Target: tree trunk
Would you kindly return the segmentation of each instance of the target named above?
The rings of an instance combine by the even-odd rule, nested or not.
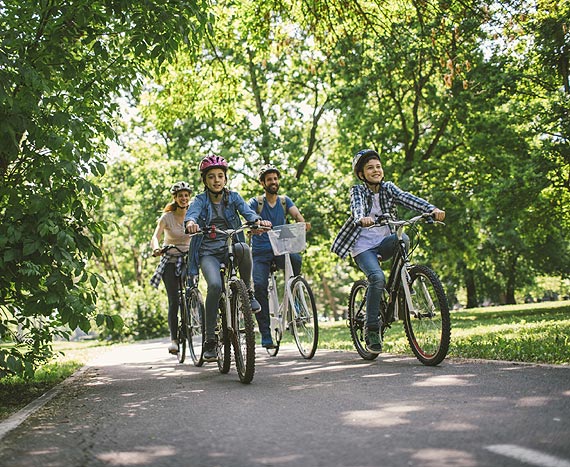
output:
[[[478,303],[476,287],[474,275],[474,271],[470,269],[466,269],[464,274],[466,291],[467,291],[467,303],[466,308],[474,308],[478,306]]]

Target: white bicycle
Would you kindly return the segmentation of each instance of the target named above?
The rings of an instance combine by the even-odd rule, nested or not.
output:
[[[318,317],[313,293],[309,284],[302,275],[294,276],[290,257],[290,253],[298,253],[304,250],[306,244],[305,233],[305,223],[296,223],[277,226],[267,232],[275,255],[285,255],[284,289],[279,295],[278,287],[277,268],[275,264],[271,266],[268,288],[270,327],[275,344],[274,348],[266,349],[270,356],[277,356],[284,332],[288,330],[293,336],[300,353],[305,359],[311,359],[315,354],[318,343]]]

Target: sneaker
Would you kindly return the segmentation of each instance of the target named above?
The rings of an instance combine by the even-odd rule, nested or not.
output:
[[[263,348],[270,349],[275,349],[276,347],[273,342],[271,336],[267,337],[262,337],[262,339],[261,344]]]
[[[216,361],[217,359],[216,342],[215,340],[209,340],[204,343],[203,359],[206,361]]]
[[[379,330],[366,330],[365,336],[366,348],[369,352],[377,354],[381,353],[382,349],[382,343],[380,335]]]
[[[179,346],[178,348],[178,343],[176,340],[172,340],[171,343],[168,348],[168,352],[171,354],[177,354],[178,352]]]
[[[248,293],[250,300],[250,302],[252,313],[257,313],[261,311],[261,307],[259,303],[256,299],[252,290],[249,290]]]

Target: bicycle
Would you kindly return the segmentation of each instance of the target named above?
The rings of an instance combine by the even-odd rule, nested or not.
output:
[[[290,253],[297,253],[305,249],[305,223],[297,223],[277,226],[267,232],[275,255],[285,255],[284,288],[281,294],[283,301],[279,302],[279,294],[277,284],[277,268],[275,264],[271,266],[268,288],[270,326],[275,343],[275,347],[266,349],[270,356],[276,356],[285,330],[289,330],[293,336],[300,354],[306,359],[311,359],[315,354],[318,342],[318,320],[315,301],[311,287],[302,275],[294,276],[290,257]]]
[[[175,245],[164,245],[161,250],[161,254],[165,254],[173,248],[182,254],[182,265],[178,280],[179,304],[179,316],[177,333],[178,347],[177,358],[179,363],[184,363],[186,356],[186,345],[188,345],[188,350],[193,362],[197,367],[203,364],[202,354],[203,338],[203,326],[204,306],[201,293],[198,288],[198,277],[188,277],[186,264],[188,253],[181,250]]]
[[[215,331],[217,362],[220,373],[224,374],[229,372],[231,364],[231,347],[234,347],[235,365],[241,383],[247,384],[252,381],[255,370],[255,337],[253,316],[249,296],[245,283],[238,276],[237,266],[234,261],[234,254],[233,241],[235,236],[246,229],[255,229],[254,223],[247,222],[236,229],[218,229],[214,225],[190,235],[225,235],[228,254],[227,264],[221,263],[220,270],[222,282],[222,288],[219,303],[219,309]],[[202,342],[205,338],[205,326],[202,326]]]
[[[385,307],[381,307],[380,313],[382,320],[381,337],[394,321],[403,320],[407,340],[414,354],[421,363],[428,366],[435,366],[442,362],[447,354],[450,342],[451,327],[449,306],[443,287],[436,273],[427,266],[411,264],[410,257],[415,247],[408,253],[402,236],[406,226],[415,229],[419,221],[432,224],[437,223],[430,214],[422,214],[407,220],[391,220],[388,215],[380,216],[374,226],[388,225],[395,229],[398,240],[398,245],[393,257],[388,281],[385,291],[387,298]],[[365,343],[366,295],[368,285],[367,280],[358,280],[353,285],[350,293],[348,313],[348,324],[354,346],[361,357],[367,360],[374,360],[379,354],[367,351]]]

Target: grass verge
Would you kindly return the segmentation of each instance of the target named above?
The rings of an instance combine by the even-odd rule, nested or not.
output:
[[[570,364],[570,302],[544,302],[537,304],[511,305],[456,311],[451,312],[452,333],[448,357],[473,358],[552,364]],[[319,348],[346,350],[354,350],[349,330],[345,322],[321,323],[320,330]],[[383,346],[384,352],[399,354],[412,354],[401,322],[396,322],[386,333]]]

